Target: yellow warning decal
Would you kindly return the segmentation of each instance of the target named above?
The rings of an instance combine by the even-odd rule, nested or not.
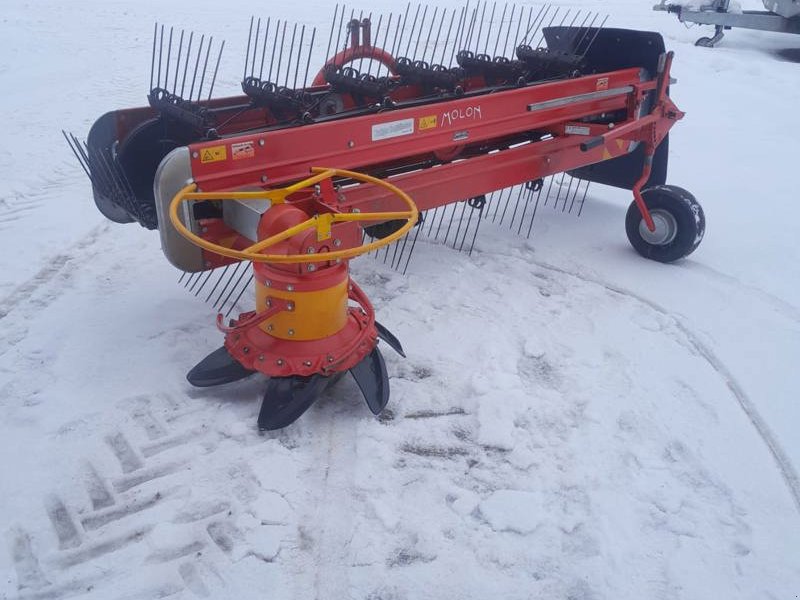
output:
[[[420,117],[419,122],[418,129],[421,131],[438,127],[437,126],[437,115],[429,115],[431,116]]]
[[[220,146],[216,146],[205,148],[201,151],[201,163],[209,163],[227,160],[227,153],[225,144]]]

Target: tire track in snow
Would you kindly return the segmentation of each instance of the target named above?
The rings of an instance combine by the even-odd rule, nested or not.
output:
[[[587,283],[599,286],[609,291],[635,300],[674,322],[691,346],[723,380],[759,436],[768,448],[793,499],[795,507],[800,515],[800,478],[790,459],[772,431],[731,371],[709,346],[707,345],[678,318],[672,313],[657,303],[626,289],[595,278],[542,262],[531,260],[531,264],[550,271],[573,277]]]

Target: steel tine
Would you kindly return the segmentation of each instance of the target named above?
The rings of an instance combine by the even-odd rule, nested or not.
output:
[[[433,29],[436,23],[438,10],[438,6],[435,6],[428,34],[426,38],[425,43],[423,47],[423,53],[421,59],[424,62],[427,55],[427,49],[430,44]],[[435,44],[439,42],[438,41],[438,33],[437,38]],[[422,35],[422,27],[419,34]],[[439,33],[441,32],[441,26],[440,24]],[[434,54],[435,52],[435,45],[434,46]]]
[[[188,272],[186,271],[182,271],[182,273],[177,283],[180,284],[187,274],[188,276]]]
[[[416,8],[414,19],[412,23],[412,28],[409,34],[408,41],[406,45],[406,49],[404,54],[407,58],[409,55],[411,43],[413,39],[413,35],[416,27],[417,20],[419,15],[420,5],[418,4]]]
[[[557,210],[558,204],[561,194],[563,190],[563,184],[567,174],[566,172],[562,172],[562,177],[560,181],[558,186],[556,199],[554,203],[553,208],[555,210]]]
[[[184,71],[182,79],[182,84],[181,88],[180,97],[183,98],[185,88],[186,78],[187,74],[193,40],[193,36],[194,32],[192,31],[190,35],[187,47],[187,51],[185,59],[184,67]]]
[[[473,9],[472,16],[470,17],[469,24],[466,28],[464,41],[459,45],[461,50],[469,50],[472,46],[472,39],[475,29],[480,8],[480,0],[479,0],[477,4]]]
[[[310,63],[315,41],[316,31],[316,27],[313,27],[309,47],[306,65],[305,72],[303,80],[303,87],[306,88],[309,86],[308,77],[310,67]]]
[[[574,23],[569,26],[573,28],[573,32],[569,39],[568,51],[574,53],[577,49],[574,44],[576,40],[580,34],[586,22],[592,14],[590,10],[585,16],[583,20],[579,26],[574,27]],[[578,16],[580,15],[581,11],[578,11]]]
[[[219,311],[221,312],[230,299],[233,294],[240,284],[242,279],[249,270],[248,266],[245,266],[234,285],[230,289],[230,291],[223,302],[220,304]]]
[[[161,74],[162,66],[163,44],[164,30],[164,26],[162,23],[160,30],[159,42],[158,65],[156,87],[161,87]]]
[[[258,79],[260,80],[264,75],[264,61],[267,56],[267,41],[269,38],[269,27],[273,17],[267,17],[267,25],[264,29],[264,40],[261,45],[261,63],[258,69]],[[255,71],[253,71],[253,75],[255,75]]]
[[[438,64],[444,65],[445,58],[447,51],[447,47],[450,42],[450,36],[452,32],[452,28],[455,21],[456,10],[454,8],[451,13],[450,20],[444,43],[442,47],[441,57]],[[434,60],[432,58],[432,63]]]
[[[196,298],[202,290],[206,285],[214,273],[216,269],[209,269],[207,275],[201,285],[194,294]]]
[[[393,270],[397,270],[405,252],[408,236],[409,235],[403,236],[403,241],[402,246],[400,240],[398,240],[393,244],[395,248],[392,259],[390,265]],[[397,259],[398,249],[400,253],[399,259]]]
[[[474,210],[477,210],[470,206],[469,205],[470,210],[468,216],[466,225],[464,229],[464,234],[463,234],[461,243],[457,251],[462,252],[469,230]],[[465,201],[465,209],[469,204],[470,201]]]
[[[590,185],[590,181],[588,179],[586,182],[586,188],[585,188],[583,197],[581,201],[578,213],[578,217],[580,217],[581,216],[584,205],[588,191]]]
[[[375,31],[370,31],[369,46],[371,55],[374,51],[374,45],[373,40],[377,40],[379,35],[382,22],[383,14],[379,15],[378,23],[377,27]],[[358,69],[361,73],[363,69],[364,56],[363,53],[359,60],[359,64]],[[372,17],[372,13],[370,12],[367,18],[371,25]],[[366,45],[366,40],[362,40],[362,45]],[[368,64],[368,71],[371,64],[371,58]]]
[[[585,56],[592,47],[600,32],[604,27],[609,17],[607,14],[601,23],[596,30],[594,35],[584,51],[581,56],[581,58],[585,57]]]
[[[388,245],[384,247],[385,249],[384,255],[383,257],[383,261],[382,261],[384,265],[386,264],[388,255],[389,253],[390,246],[395,245],[396,247],[396,243],[394,243]]]
[[[196,59],[190,92],[189,97],[190,102],[193,97],[193,92],[196,81],[197,74],[199,67],[200,60],[204,44],[205,35],[203,34],[201,37],[200,45],[198,49]]]
[[[174,27],[170,27],[168,45],[168,50],[166,62],[164,84],[164,89],[168,89],[169,72],[171,59],[171,52],[173,40],[173,35]]]
[[[487,194],[487,205],[493,205],[494,203],[494,199],[497,191],[493,191]],[[484,219],[488,219],[488,215],[489,211],[488,210],[486,211],[481,211],[482,218]]]
[[[397,58],[400,47],[401,46],[405,28],[406,21],[407,21],[410,9],[410,2],[408,2],[406,8],[403,18],[398,17],[391,49],[391,55],[395,58]],[[391,76],[391,70],[387,64],[387,77]],[[402,20],[402,26],[400,25]]]
[[[506,2],[503,6],[503,10],[501,14],[500,21],[500,25],[497,29],[495,44],[492,56],[497,56],[497,52],[499,45],[499,41],[506,15],[508,3]]]
[[[519,221],[519,226],[517,229],[517,235],[519,235],[524,224],[528,206],[532,197],[533,193],[533,189],[527,189],[527,187],[522,187],[521,194],[525,199],[523,203],[523,211]]]
[[[539,189],[535,203],[531,219],[528,230],[526,235],[526,239],[530,239],[531,234],[535,220],[540,200],[544,186],[543,184]]]
[[[546,27],[540,27],[540,31],[541,37],[536,44],[536,48],[540,48],[545,38],[544,33],[544,29],[552,27],[562,7],[556,7],[556,8],[550,21]]]
[[[258,43],[260,35],[261,23],[261,18],[258,18],[256,25],[256,29],[253,42],[253,50],[250,71],[250,75],[254,77],[255,69],[255,64],[258,51]],[[248,46],[248,60],[250,57],[250,52]]]
[[[488,48],[492,31],[497,3],[496,0],[493,3],[492,9],[490,15],[489,21],[487,25],[487,35],[484,48],[484,54],[488,54]]]
[[[292,36],[289,48],[289,54],[287,60],[285,81],[284,82],[284,87],[288,87],[288,81],[291,71],[292,59],[294,52],[294,48],[296,36],[297,28],[297,23],[294,23],[293,27]]]
[[[254,277],[252,273],[248,279],[242,287],[239,293],[231,305],[229,309],[225,314],[226,319],[237,305],[239,301],[244,293],[249,287],[250,283],[253,281]]]
[[[575,178],[570,175],[570,179],[568,185],[565,197],[564,203],[562,206],[562,213],[565,212],[567,203],[572,188],[572,184],[574,179]]]
[[[172,94],[175,94],[177,91],[177,82],[179,71],[181,59],[182,51],[184,36],[185,31],[182,29],[180,34],[178,54],[176,58],[176,62],[175,69],[173,85]]]
[[[471,256],[474,248],[477,237],[480,227],[481,222],[483,219],[483,213],[485,205],[477,209],[479,213],[476,223],[468,253],[468,256]]]
[[[511,54],[512,52],[512,58],[517,58],[514,55],[514,51],[519,44],[520,38],[519,38],[522,22],[524,18],[525,7],[523,5],[520,15],[519,19],[517,23],[517,29],[515,33],[515,37],[512,43]],[[530,7],[528,14],[528,19],[526,23],[526,31],[529,26],[530,28],[530,23],[533,11],[533,7]]]
[[[407,256],[405,264],[403,268],[402,274],[405,275],[407,271],[412,255],[413,255],[417,240],[420,233],[421,226],[416,228],[416,229],[409,252]]]
[[[251,15],[249,27],[247,46],[242,80],[244,81],[248,76],[247,69],[248,63],[250,60],[250,52],[252,40],[253,30],[253,26],[255,17]]]
[[[388,39],[389,32],[390,32],[394,16],[394,14],[390,12],[386,27],[384,33],[384,38],[383,42],[380,46],[380,50],[386,51]],[[368,72],[371,72],[373,63],[375,63],[374,59],[375,51],[374,46],[371,55],[370,67]],[[382,63],[378,62],[376,68],[375,78],[379,77],[382,65]]]
[[[195,281],[189,289],[190,294],[194,290],[197,285],[203,278],[203,272],[201,271],[202,272],[198,272],[198,276]],[[208,275],[210,275],[212,271],[209,271]]]
[[[577,180],[577,183],[576,188],[571,201],[570,206],[568,213],[571,214],[574,207],[575,201],[579,192],[581,184],[583,180],[579,178],[573,178]]]
[[[520,188],[515,204],[514,210],[512,214],[510,223],[509,224],[509,230],[513,229],[520,202],[524,194],[524,188]]]
[[[533,8],[532,6],[529,12],[528,21],[526,24],[526,30],[524,35],[522,39],[517,41],[517,46],[522,45],[526,43],[531,32],[538,22],[544,12],[545,14],[549,9],[550,4],[545,4],[540,7],[539,11],[531,24],[530,20],[533,12]]]
[[[154,80],[156,45],[158,29],[158,23],[156,22],[154,26],[153,45],[151,57],[150,83],[149,89],[151,92],[154,88],[153,84]]]
[[[442,209],[442,214],[440,218],[439,225],[438,225],[436,234],[434,240],[438,241],[441,230],[443,223],[444,220],[446,216],[447,210],[451,205],[445,205]]]
[[[213,295],[216,290],[228,271],[232,263],[229,263],[224,267],[222,272],[216,282],[209,294],[204,301],[207,303]]]
[[[223,40],[220,46],[210,85],[207,101],[210,102],[218,72],[219,67],[222,53],[225,45],[225,41]]]
[[[476,38],[475,53],[478,54],[480,50],[480,45],[482,37],[483,26],[485,20],[486,8],[488,4],[488,0],[486,0],[484,3],[482,12],[481,13],[480,22],[477,36]]]
[[[500,206],[503,201],[503,197],[507,192],[510,196],[510,188],[503,188],[500,192],[496,201],[494,213],[492,218],[492,222],[495,223],[499,210]],[[501,220],[500,224],[502,224],[502,216]]]
[[[335,29],[335,25],[338,13],[339,5],[338,2],[335,6],[334,14],[333,18],[331,22],[331,28],[329,34],[329,38],[324,59],[327,60],[330,56],[330,51],[331,45],[333,38],[333,34]],[[344,12],[344,6],[343,9]]]
[[[274,60],[276,55],[276,53],[278,34],[281,26],[281,22],[282,21],[278,20],[273,41],[273,45],[270,62],[269,73],[267,78],[269,82],[274,82],[272,77]]]
[[[338,54],[340,46],[341,38],[344,33],[345,39],[344,45],[346,49],[347,41],[347,32],[344,23],[346,6],[343,6],[342,14],[340,16],[339,32],[337,35],[336,45],[334,48],[334,55]],[[351,18],[352,20],[353,9],[351,9]],[[333,64],[336,65],[335,59]]]
[[[594,24],[599,16],[599,13],[594,13],[591,21],[584,31],[583,31],[580,39],[575,46],[574,53],[577,54],[580,50],[581,46],[587,38]]]
[[[507,56],[508,52],[508,44],[510,40],[510,34],[513,27],[514,19],[516,11],[516,4],[512,4],[512,10],[509,19],[509,23],[502,51],[502,56]],[[519,26],[521,22],[521,13],[520,17],[517,21],[517,30],[515,35],[519,35]]]
[[[501,216],[499,224],[501,226],[503,225],[508,208],[510,204],[513,191],[516,186],[512,186],[514,187],[506,188],[509,190]]]
[[[75,136],[71,134],[75,149],[79,155],[83,157],[83,160],[89,167],[93,183],[106,192],[113,193],[112,185],[108,180],[107,174],[103,172],[102,165],[96,162],[91,160],[88,147],[85,142],[81,146],[81,142]]]
[[[284,20],[282,32],[277,66],[276,67],[276,72],[274,81],[276,85],[279,84],[281,70],[283,50],[285,42],[285,39],[287,22]]]
[[[447,245],[449,237],[450,231],[451,231],[453,222],[455,219],[456,208],[458,203],[451,203],[452,209],[450,219],[448,225],[443,241],[444,244]]]
[[[186,289],[192,282],[196,277],[196,275],[198,280],[199,278],[198,274],[202,272],[194,272],[196,273],[191,273],[189,278],[188,278],[184,284],[184,288]]]
[[[210,53],[213,43],[213,36],[211,36],[207,45],[206,54],[204,61],[204,65],[198,90],[197,102],[199,102],[202,95],[202,91],[207,70]]]
[[[459,233],[460,233],[462,225],[464,222],[464,215],[468,206],[468,200],[462,200],[462,211],[459,217],[456,231],[453,239],[452,246],[455,250],[458,242]]]
[[[419,32],[417,35],[417,39],[415,45],[414,51],[410,58],[415,59],[416,57],[419,45],[423,32],[424,26],[426,19],[427,15],[428,5],[425,5],[423,11],[422,19],[421,19]],[[413,28],[412,31],[413,34]]]
[[[469,0],[468,0],[467,4],[463,6],[459,14],[459,18],[455,34],[454,34],[450,60],[447,66],[452,68],[456,55],[457,49],[460,45],[461,36],[463,35],[466,24],[466,16],[468,12],[468,8]],[[444,65],[444,54],[442,61]]]
[[[90,166],[87,164],[85,164],[81,156],[77,150],[73,146],[72,142],[69,137],[66,131],[62,129],[62,134],[79,163],[81,167],[92,182],[92,177],[90,171]]]
[[[526,44],[531,45],[527,42],[532,42],[534,38],[538,36],[539,30],[544,22],[549,12],[552,5],[546,3],[540,10],[532,24],[530,24],[522,41],[522,45]]]
[[[239,261],[223,287],[222,290],[213,305],[213,309],[218,309],[218,305],[220,305],[223,296],[227,291],[231,284],[234,279],[244,263]]]

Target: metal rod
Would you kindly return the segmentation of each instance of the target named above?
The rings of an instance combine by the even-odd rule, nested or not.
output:
[[[493,4],[492,10],[490,16],[489,22],[487,28],[487,36],[483,53],[486,54],[488,53],[488,47],[491,35],[492,27],[494,21],[494,17],[497,3],[496,0]]]
[[[155,23],[154,27],[153,46],[151,57],[150,85],[149,90],[151,91],[154,89],[153,84],[155,65],[155,51],[156,43],[158,28],[158,23]]]
[[[464,230],[464,234],[460,245],[457,251],[462,252],[464,244],[466,240],[467,235],[469,231],[469,226],[470,226],[473,213],[476,209],[470,206],[470,212],[468,216],[467,223]],[[469,204],[469,200],[465,204],[465,208]]]
[[[333,37],[333,33],[335,29],[335,25],[339,6],[338,2],[335,6],[334,15],[331,24],[331,28],[329,34],[329,38],[325,56],[323,60],[327,60],[330,56],[330,49]],[[344,6],[343,9],[344,12]]]
[[[468,254],[468,256],[471,256],[473,251],[479,230],[483,215],[483,210],[484,212],[485,205],[476,210],[480,211],[473,234],[473,237]]]
[[[482,30],[484,22],[486,7],[488,3],[488,0],[484,2],[483,9],[481,15],[481,19],[476,40],[476,44],[475,51],[476,55],[478,53],[482,35]]]
[[[170,27],[169,39],[168,44],[168,53],[166,63],[165,75],[164,84],[164,89],[168,88],[169,71],[171,58],[171,50],[172,46],[173,36],[174,27]]]
[[[415,46],[413,55],[409,58],[415,59],[423,32],[423,30],[426,19],[428,7],[426,4],[423,11],[422,19],[420,23],[420,28]],[[413,34],[413,28],[412,31]]]
[[[245,60],[243,72],[243,82],[247,77],[247,67],[250,57],[250,52],[253,30],[254,16],[251,16],[250,22]]]
[[[403,269],[402,274],[405,275],[407,271],[410,261],[414,251],[418,236],[422,227],[417,227],[415,233],[410,250],[407,256],[406,262]]]
[[[284,21],[282,30],[280,46],[277,66],[276,67],[276,72],[274,81],[277,85],[279,83],[281,68],[283,51],[285,39],[286,30],[286,26],[287,22]]]
[[[420,60],[424,62],[427,55],[427,48],[431,39],[433,28],[435,26],[438,9],[438,5],[434,8],[434,12],[426,41],[423,47],[423,52],[422,56]],[[438,44],[438,33],[437,38],[434,45],[434,54],[435,52],[436,44]],[[440,23],[439,34],[441,31],[441,25]],[[419,34],[422,35],[422,29]]]
[[[213,90],[217,76],[221,58],[222,53],[225,45],[225,41],[223,40],[220,47],[213,74],[210,86],[208,97],[208,101],[210,102],[212,96]]]
[[[225,314],[226,319],[237,305],[239,301],[244,293],[248,288],[251,282],[253,281],[254,276],[252,273],[248,279],[242,287],[239,293],[231,305],[229,309]]]
[[[447,47],[449,43],[453,25],[456,13],[455,8],[451,13],[450,21],[448,27],[446,35],[445,42],[442,49],[441,57],[439,63],[444,66],[444,63]]]
[[[519,235],[524,224],[525,216],[527,212],[527,208],[531,198],[533,194],[533,189],[531,188],[523,191],[523,195],[527,196],[524,202],[523,207],[523,211],[519,222],[519,226],[517,230],[517,235]]]
[[[590,183],[591,182],[587,180],[587,184],[584,193],[579,209],[578,213],[578,217],[580,217],[582,212],[588,191]]]
[[[607,14],[604,19],[598,27],[592,39],[587,46],[585,51],[582,53],[581,58],[584,58],[593,45],[599,34],[602,30],[609,17]]]
[[[250,73],[252,77],[254,74],[255,63],[256,59],[258,46],[258,42],[260,35],[261,22],[261,18],[258,18],[256,26],[256,30],[254,38],[253,50],[251,64]],[[248,48],[248,56],[249,54],[249,46]]]
[[[299,73],[299,68],[301,60],[302,54],[302,50],[304,38],[305,30],[305,23],[301,30],[301,34],[298,47],[298,55],[295,67],[295,71],[292,89],[297,89],[297,81]]]
[[[224,278],[232,263],[225,265],[225,266],[216,283],[207,297],[206,296],[205,302],[208,302],[213,295],[216,290],[221,282]]]
[[[507,55],[508,44],[510,39],[510,33],[513,26],[515,12],[516,10],[516,4],[512,5],[512,10],[511,14],[509,18],[509,24],[504,43],[502,53],[503,57]],[[517,22],[517,29],[516,36],[519,32],[519,27],[521,23],[521,13],[520,18]]]
[[[310,62],[314,46],[315,39],[316,33],[316,27],[312,29],[312,33],[308,53],[307,60],[303,82],[303,86],[305,89],[309,85],[308,81],[308,77],[310,66]]]
[[[201,35],[201,40],[196,59],[195,67],[192,80],[189,97],[190,101],[193,96],[194,84],[195,86],[197,72],[199,67],[200,58],[201,56],[204,43],[204,35],[205,34]]]
[[[529,227],[526,235],[526,239],[530,239],[531,232],[534,224],[542,192],[544,186],[543,182],[542,185],[539,189],[533,211]]]
[[[284,85],[284,87],[288,87],[288,81],[291,70],[292,59],[294,52],[295,41],[296,37],[297,24],[296,22],[293,26],[292,38],[290,44],[289,55],[287,60],[286,75]]]
[[[161,83],[161,69],[162,65],[163,45],[164,30],[164,26],[162,23],[160,31],[159,48],[158,69],[158,73],[157,78],[156,87],[160,87]]]
[[[184,69],[184,73],[182,79],[182,85],[181,90],[180,97],[183,98],[184,88],[185,90],[186,77],[188,70],[188,66],[190,58],[192,42],[193,42],[193,32],[190,32],[190,36],[187,48],[187,52],[185,60]]]
[[[269,73],[267,78],[270,83],[274,81],[272,77],[274,60],[275,59],[277,43],[278,36],[278,32],[280,29],[281,22],[279,19],[277,22],[274,39],[273,40],[273,47],[271,55]]]
[[[177,82],[179,71],[180,64],[181,60],[182,49],[184,37],[184,30],[181,30],[181,33],[179,41],[179,47],[178,54],[176,60],[176,65],[172,93],[175,94],[177,90]]]
[[[389,32],[390,31],[394,15],[390,13],[386,28],[384,34],[384,40],[381,46],[381,50],[386,51]],[[376,68],[376,73],[375,78],[379,77],[382,65],[383,64],[379,62]],[[387,76],[388,74],[388,65],[387,67]],[[374,56],[374,50],[373,52],[373,58]],[[371,65],[370,70],[371,72]]]
[[[412,28],[409,34],[408,42],[405,51],[404,56],[408,57],[413,36],[415,29],[418,16],[419,15],[420,5],[418,4],[416,8],[414,19],[412,23]]]
[[[204,62],[204,66],[201,77],[200,84],[198,90],[198,103],[202,95],[202,91],[205,77],[207,69],[211,48],[213,44],[213,35],[209,40],[206,51],[206,56]],[[191,95],[190,98],[191,101]]]
[[[265,61],[265,56],[268,40],[269,33],[271,22],[271,17],[268,17],[266,25],[265,30],[262,47],[262,52],[260,64],[259,76],[259,80],[261,80],[263,76],[263,72]]]
[[[460,45],[459,41],[464,33],[468,11],[469,0],[468,0],[466,5],[462,9],[459,15],[458,25],[453,40],[453,46],[451,52],[451,57],[447,66],[452,67],[456,56],[457,49]]]
[[[226,292],[230,286],[231,283],[236,276],[240,269],[244,263],[240,261],[227,281],[220,294],[217,299],[213,305],[214,309],[218,309],[218,305],[221,306],[224,302],[221,303],[222,297]]]
[[[532,40],[538,33],[538,27],[537,23],[545,21],[544,19],[549,11],[551,5],[545,3],[540,9],[537,15],[532,24],[529,24],[525,34],[520,44],[523,45],[527,43],[530,35]],[[532,8],[529,14],[529,19],[532,12]],[[533,29],[533,34],[531,37],[531,32]]]

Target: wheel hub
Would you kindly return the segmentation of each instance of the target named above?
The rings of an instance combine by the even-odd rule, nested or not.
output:
[[[639,226],[639,233],[643,240],[652,245],[666,245],[673,241],[676,237],[678,228],[677,223],[673,215],[666,211],[659,209],[649,211],[655,226],[654,232],[649,230],[644,220],[641,220]]]

